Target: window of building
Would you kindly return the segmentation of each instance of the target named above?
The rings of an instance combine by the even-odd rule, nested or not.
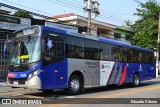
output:
[[[131,41],[131,35],[125,35],[125,40],[130,41]]]
[[[121,39],[121,34],[119,33],[114,33],[114,39]]]

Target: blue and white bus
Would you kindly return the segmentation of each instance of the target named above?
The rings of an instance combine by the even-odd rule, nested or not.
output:
[[[96,37],[75,33],[60,29],[44,26],[33,26],[28,28],[22,29],[14,33],[15,39],[11,40],[10,47],[10,54],[8,70],[8,75],[7,79],[8,81],[8,85],[12,87],[22,87],[33,88],[41,90],[45,92],[51,91],[55,89],[67,89],[68,94],[73,95],[78,94],[84,90],[84,88],[90,87],[105,86],[113,84],[120,84],[131,83],[135,86],[139,86],[141,81],[152,79],[156,77],[155,63],[154,58],[154,51],[147,49],[141,48],[124,43],[114,40],[100,37]]]

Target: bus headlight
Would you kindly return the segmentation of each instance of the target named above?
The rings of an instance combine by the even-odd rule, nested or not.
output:
[[[28,75],[28,79],[32,78],[33,77],[38,74],[39,70],[39,69],[33,72]]]

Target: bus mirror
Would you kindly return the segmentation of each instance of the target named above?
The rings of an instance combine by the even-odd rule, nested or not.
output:
[[[42,41],[42,53],[45,53],[45,48],[46,46],[44,38]]]
[[[9,51],[10,43],[12,42],[7,42],[4,44],[4,48],[3,53],[4,51],[3,55],[5,59],[8,59],[9,57]]]

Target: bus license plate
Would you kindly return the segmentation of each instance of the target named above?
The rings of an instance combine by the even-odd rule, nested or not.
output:
[[[15,85],[18,85],[18,81],[13,81],[14,86]]]

